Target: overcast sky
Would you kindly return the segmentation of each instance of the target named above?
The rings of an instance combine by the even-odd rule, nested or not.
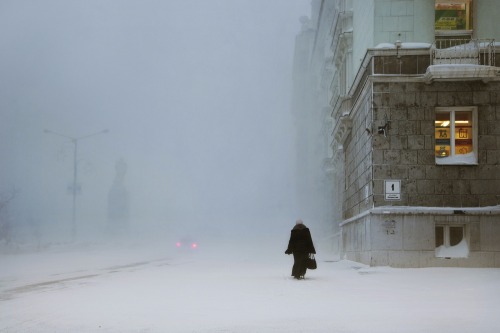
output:
[[[83,1],[59,0],[0,0],[0,192],[17,189],[12,219],[34,219],[42,223],[68,220],[71,216],[71,196],[66,192],[73,175],[73,146],[70,140],[44,132],[44,128],[71,137],[81,137],[109,128],[109,133],[80,140],[78,148],[78,179],[82,186],[82,193],[78,198],[77,208],[79,221],[105,219],[107,195],[113,181],[115,161],[123,157],[128,166],[125,183],[130,194],[133,223],[149,220],[164,221],[183,218],[208,219],[226,215],[264,216],[280,212],[293,215],[293,194],[295,181],[293,173],[294,153],[293,120],[290,113],[292,61],[295,35],[300,31],[299,17],[309,14],[309,0],[89,0]]]

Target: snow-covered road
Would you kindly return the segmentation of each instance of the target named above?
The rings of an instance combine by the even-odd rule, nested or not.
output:
[[[497,332],[500,325],[500,269],[469,269],[447,268],[411,269],[371,268],[349,261],[327,262],[318,254],[319,268],[315,271],[309,271],[304,281],[297,281],[289,276],[293,257],[284,255],[281,247],[267,247],[263,244],[258,248],[225,243],[225,251],[200,248],[198,253],[177,253],[165,245],[149,246],[116,246],[91,246],[32,254],[0,255],[0,332],[371,332],[439,333],[448,332]]]

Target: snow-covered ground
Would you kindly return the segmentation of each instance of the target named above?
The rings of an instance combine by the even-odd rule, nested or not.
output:
[[[289,277],[293,258],[284,254],[285,244],[263,242],[225,242],[221,244],[201,244],[196,253],[179,253],[167,242],[147,246],[139,243],[95,244],[55,248],[38,253],[0,255],[0,332],[371,332],[437,333],[450,332],[498,332],[500,327],[500,269],[429,268],[425,269],[395,269],[386,267],[372,268],[348,261],[328,261],[320,252],[317,256],[319,269],[307,273],[305,280],[299,281]]]

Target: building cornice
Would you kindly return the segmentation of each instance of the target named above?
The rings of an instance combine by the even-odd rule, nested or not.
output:
[[[481,207],[471,207],[461,208],[453,207],[430,207],[408,206],[383,206],[377,207],[367,210],[362,213],[345,220],[339,223],[341,227],[356,221],[368,215],[441,215],[464,216],[491,215],[500,215],[500,205],[495,206]]]

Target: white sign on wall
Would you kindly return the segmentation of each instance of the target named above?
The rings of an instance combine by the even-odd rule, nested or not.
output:
[[[401,200],[401,181],[399,180],[386,180],[385,183],[385,200]]]

